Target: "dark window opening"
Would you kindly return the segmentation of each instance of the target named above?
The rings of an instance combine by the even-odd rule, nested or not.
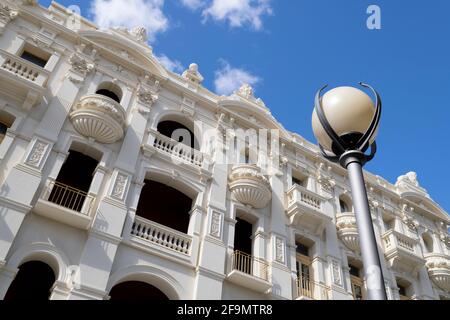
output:
[[[100,89],[96,91],[96,94],[102,95],[108,97],[117,102],[120,103],[120,99],[118,95],[115,93],[109,90],[105,89]]]
[[[190,212],[192,208],[192,199],[181,192],[164,184],[154,181],[146,180],[140,196],[136,214],[139,216],[151,221],[164,225],[184,233],[187,233],[189,225],[190,216]]]
[[[110,300],[115,301],[119,300],[136,301],[151,300],[162,301],[166,301],[170,299],[161,291],[157,288],[149,284],[143,282],[137,281],[127,281],[119,284],[113,287],[110,292]]]
[[[6,134],[8,127],[7,125],[1,122],[0,123],[0,143],[2,142]]]
[[[199,147],[195,140],[193,132],[185,126],[177,122],[173,121],[163,121],[158,124],[157,129],[159,133],[176,141],[184,144],[194,149],[199,150]]]
[[[23,264],[19,267],[19,271],[10,286],[4,298],[5,301],[29,300],[42,301],[48,300],[50,296],[52,287],[55,281],[55,275],[52,269],[45,263],[38,261],[30,261]]]
[[[359,268],[352,265],[349,265],[350,270],[349,271],[350,274],[356,277],[360,277],[360,270]]]
[[[348,206],[345,201],[344,201],[341,199],[339,200],[340,208],[341,213],[345,213],[350,211],[349,210]]]
[[[292,184],[295,185],[304,186],[305,182],[302,180],[298,178],[294,177],[292,177]]]
[[[399,295],[403,296],[407,296],[406,289],[407,288],[402,285],[399,284],[397,285],[399,290]]]
[[[302,255],[310,257],[309,256],[309,247],[301,243],[298,243],[297,241],[296,246],[297,246],[296,248],[296,252]]]
[[[24,51],[21,55],[21,58],[26,60],[43,68],[44,68],[48,61],[48,59],[44,59],[37,56],[28,51]]]
[[[235,251],[239,251],[251,255],[252,253],[252,244],[253,226],[252,224],[240,218],[236,218],[237,222],[235,226],[235,230],[234,249]]]
[[[81,211],[92,181],[93,174],[98,164],[98,161],[77,151],[71,150],[58,175],[48,200],[52,202],[78,212]]]

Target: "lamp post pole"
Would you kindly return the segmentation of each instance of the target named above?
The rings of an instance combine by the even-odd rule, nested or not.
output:
[[[375,234],[373,227],[369,205],[364,180],[362,168],[362,161],[357,155],[351,152],[341,157],[341,163],[347,169],[352,192],[353,204],[355,211],[356,220],[359,233],[359,239],[365,275],[367,291],[367,298],[370,300],[387,300],[384,281],[378,249]]]
[[[362,168],[369,161],[373,159],[377,149],[375,140],[381,115],[381,99],[377,91],[367,84],[359,83],[363,87],[371,89],[377,98],[375,108],[372,101],[364,92],[352,87],[341,87],[331,90],[321,97],[321,92],[326,86],[319,90],[316,95],[313,117],[313,129],[323,156],[330,161],[338,163],[348,171],[358,232],[367,290],[367,299],[372,300],[387,300],[385,287],[380,258],[369,206]],[[364,154],[370,147],[370,154]]]

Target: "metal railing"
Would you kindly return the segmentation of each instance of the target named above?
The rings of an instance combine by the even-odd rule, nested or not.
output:
[[[159,245],[178,252],[188,255],[190,254],[192,243],[192,237],[175,230],[157,223],[138,216],[136,216],[132,227],[131,234],[137,237],[142,239]]]
[[[316,300],[329,300],[329,287],[323,284],[313,281],[309,275],[305,274],[301,274],[296,280],[297,297],[305,297]]]
[[[259,258],[254,257],[246,253],[236,250],[232,256],[232,266],[233,270],[237,270],[239,271],[267,281],[268,281],[269,277],[269,267],[268,263],[263,260]]]
[[[91,210],[94,200],[93,196],[89,195],[85,192],[72,187],[61,183],[56,181],[50,181],[44,194],[43,198],[48,201],[71,210],[82,213],[87,215]]]

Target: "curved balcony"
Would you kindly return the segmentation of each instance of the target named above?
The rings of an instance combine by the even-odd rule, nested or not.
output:
[[[360,252],[359,237],[357,227],[355,214],[351,212],[346,212],[344,213],[340,213],[336,215],[336,225],[338,236],[345,246],[352,251],[356,252]]]
[[[238,201],[245,205],[249,205],[257,209],[260,209],[266,207],[271,199],[271,189],[269,180],[262,174],[260,168],[255,165],[240,165],[233,168],[229,178],[229,187],[231,192]]]
[[[429,275],[433,282],[440,288],[448,292],[450,291],[450,258],[449,256],[437,253],[431,253],[426,255],[425,254],[426,265]]]
[[[87,137],[106,144],[115,143],[123,137],[126,117],[126,113],[120,104],[108,97],[98,94],[86,95],[74,106],[70,115],[70,118],[75,129],[81,134]]]

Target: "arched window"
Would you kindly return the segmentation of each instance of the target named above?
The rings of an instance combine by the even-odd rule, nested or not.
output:
[[[422,236],[422,237],[425,247],[427,253],[432,253],[434,251],[433,240],[431,236],[427,233],[424,233]]]
[[[125,300],[130,301],[156,300],[157,301],[166,301],[170,299],[160,290],[154,286],[144,282],[138,281],[127,281],[116,285],[112,288],[109,294],[110,296],[110,300],[115,301]]]
[[[109,82],[105,82],[101,84],[100,84],[97,89],[96,94],[102,95],[110,98],[119,103],[121,103],[120,102],[122,98],[122,92],[121,88],[117,85],[113,83]]]
[[[341,213],[351,212],[349,211],[351,211],[349,206],[347,202],[347,201],[342,198],[339,199],[340,209]]]
[[[191,198],[178,190],[167,185],[151,180],[146,180],[143,188],[140,197],[136,213],[139,216],[146,219],[169,227],[184,233],[187,233],[190,219],[190,210],[191,212],[193,202]]]
[[[184,144],[193,149],[200,150],[199,145],[195,138],[194,134],[191,129],[184,125],[176,121],[168,120],[166,121],[161,121],[157,127],[157,131],[163,135],[176,141]]]
[[[51,289],[55,281],[55,275],[51,267],[45,263],[38,261],[30,261],[23,264],[19,267],[19,271],[10,286],[4,298],[5,301],[28,300],[41,301],[50,299]]]

